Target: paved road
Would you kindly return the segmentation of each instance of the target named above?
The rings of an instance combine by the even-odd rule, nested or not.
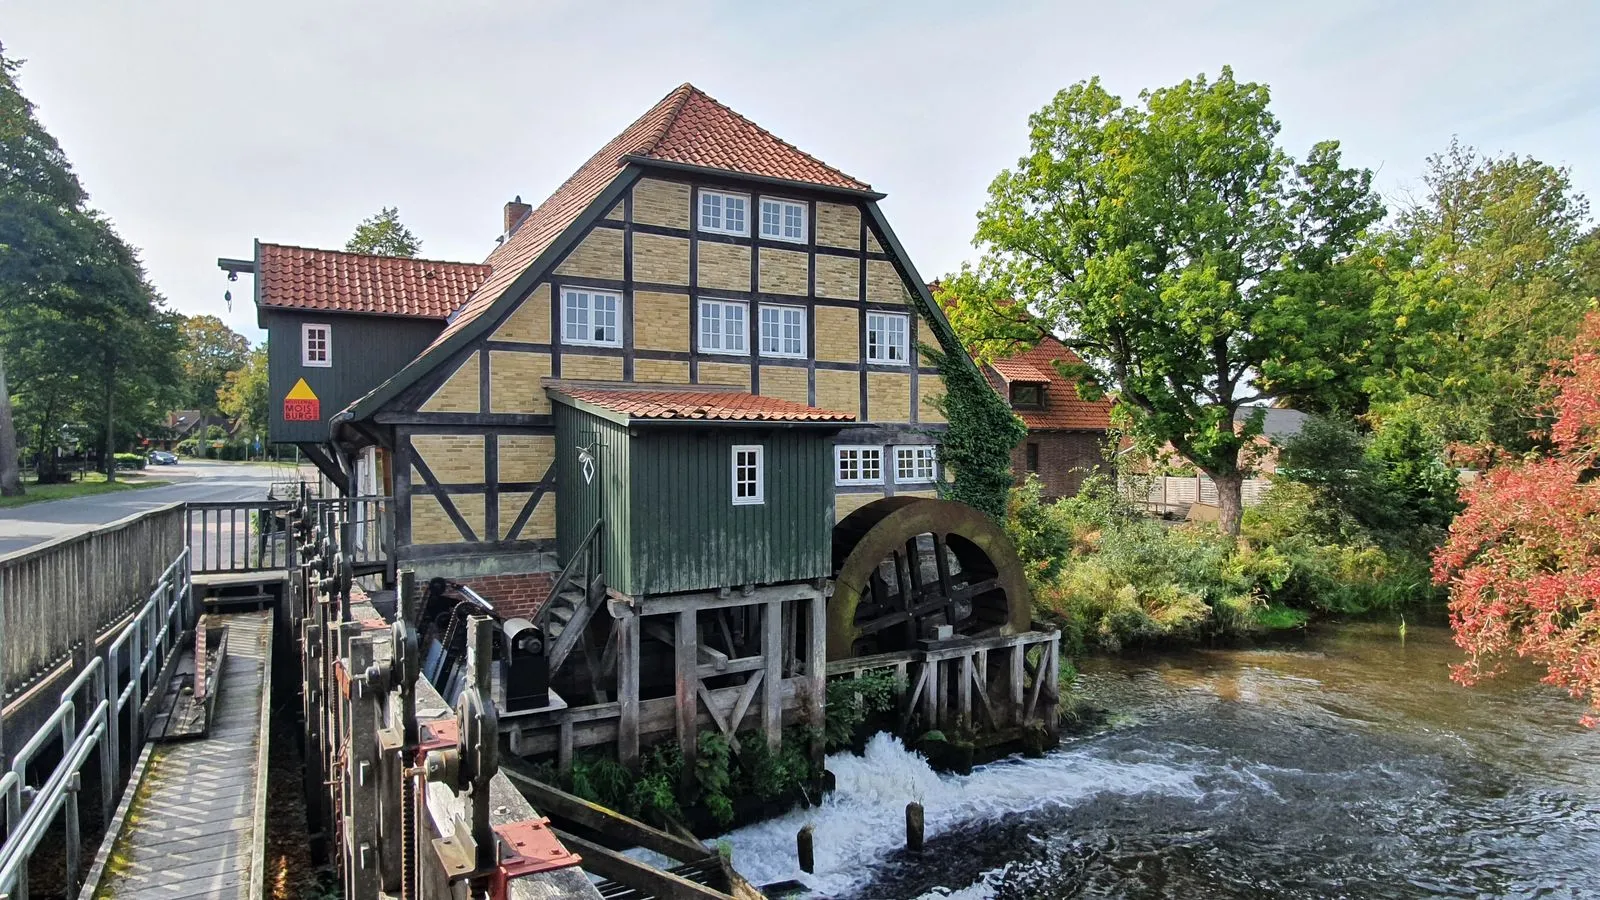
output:
[[[179,466],[147,468],[145,477],[173,481],[169,485],[84,497],[35,503],[16,508],[0,510],[0,554],[22,549],[43,541],[70,534],[176,501],[229,501],[265,498],[271,482],[295,479],[295,468],[285,465],[224,463],[186,460]],[[306,467],[306,477],[315,478],[314,470]]]

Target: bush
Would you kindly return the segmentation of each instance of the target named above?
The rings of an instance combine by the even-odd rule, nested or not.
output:
[[[114,453],[114,459],[117,469],[144,469],[148,462],[147,456],[139,453]]]
[[[1274,485],[1259,506],[1246,510],[1242,540],[1229,539],[1207,524],[1170,526],[1133,514],[1105,483],[1090,483],[1084,494],[1052,504],[1040,503],[1036,484],[1015,489],[1007,524],[1032,583],[1037,614],[1062,626],[1069,648],[1095,647],[1114,651],[1128,646],[1268,632],[1302,627],[1311,613],[1360,614],[1391,610],[1435,600],[1424,556],[1400,546],[1379,546],[1362,527],[1332,528],[1316,487],[1284,480]]]

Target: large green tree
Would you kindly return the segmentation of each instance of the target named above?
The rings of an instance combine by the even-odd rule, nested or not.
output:
[[[204,413],[218,413],[218,393],[224,385],[228,374],[245,366],[250,352],[248,339],[229,328],[219,317],[211,315],[183,317],[180,329],[184,345],[183,365],[184,395],[182,402],[185,406],[200,409]]]
[[[35,437],[41,477],[52,477],[57,449],[71,434],[100,445],[109,472],[111,452],[132,440],[132,433],[153,421],[175,382],[176,326],[146,279],[135,253],[118,235],[106,217],[87,206],[87,196],[57,142],[44,129],[15,81],[20,62],[5,57],[0,47],[0,352],[5,352],[11,400],[15,401],[16,421]],[[15,444],[15,436],[0,434],[0,440]]]
[[[421,242],[399,219],[398,209],[394,207],[384,207],[376,214],[360,223],[345,247],[346,251],[387,256],[414,258],[420,250]]]
[[[217,397],[221,412],[238,422],[241,435],[264,440],[267,431],[269,407],[267,357],[267,349],[264,343],[247,355],[244,365],[226,375],[225,382]]]
[[[1212,477],[1218,486],[1223,529],[1238,533],[1242,480],[1249,470],[1248,448],[1261,429],[1259,415],[1236,427],[1235,411],[1247,404],[1313,392],[1342,378],[1371,352],[1370,284],[1363,272],[1340,265],[1383,212],[1367,171],[1343,167],[1337,143],[1319,143],[1299,162],[1281,148],[1266,85],[1238,82],[1226,67],[1214,82],[1203,76],[1140,95],[1140,104],[1126,104],[1093,79],[1067,88],[1029,120],[1031,151],[992,182],[975,237],[983,258],[950,281],[947,288],[961,298],[958,330],[984,354],[1057,335],[1084,360],[1071,374],[1086,392],[1111,391],[1135,430],[1153,443],[1169,445]]]
[[[1572,187],[1569,171],[1524,156],[1487,157],[1454,141],[1446,151],[1428,158],[1424,194],[1406,206],[1378,243],[1384,278],[1374,308],[1394,325],[1396,340],[1388,368],[1368,385],[1376,402],[1419,417],[1448,441],[1526,451],[1541,428],[1551,395],[1546,377],[1551,361],[1567,356],[1578,325],[1600,289],[1600,244],[1591,228],[1588,201]]]

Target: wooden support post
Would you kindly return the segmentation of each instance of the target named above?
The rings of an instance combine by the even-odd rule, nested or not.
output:
[[[943,708],[942,662],[931,659],[926,662],[928,682],[926,692],[924,696],[923,725],[924,730],[937,730],[942,728]]]
[[[960,662],[961,671],[958,677],[957,693],[957,728],[963,732],[970,731],[974,720],[972,704],[972,684],[974,668],[972,651],[962,654]]]
[[[811,823],[801,828],[797,834],[797,853],[800,870],[808,874],[814,874],[815,869],[814,854],[814,827]]]
[[[1015,726],[1023,726],[1026,721],[1023,706],[1025,674],[1025,660],[1026,646],[1019,640],[1013,643],[1009,651],[1010,657],[1009,698],[1010,718]]]
[[[819,589],[808,602],[810,614],[808,626],[809,642],[806,661],[806,674],[808,691],[807,704],[808,722],[814,727],[811,754],[815,763],[820,766],[824,757],[825,749],[823,737],[825,714],[826,664],[827,654],[827,626],[825,598]]]
[[[924,809],[921,803],[913,801],[907,804],[905,811],[906,839],[906,848],[908,852],[919,855],[923,852],[924,842]]]
[[[776,751],[780,746],[782,735],[782,632],[783,608],[785,604],[781,601],[770,601],[762,608],[763,634],[761,645],[765,666],[764,683],[762,687],[762,723],[769,749]]]
[[[631,606],[624,608],[619,604],[613,610],[617,617],[614,624],[618,644],[617,663],[617,687],[619,706],[618,737],[617,751],[619,762],[630,769],[636,766],[639,758],[639,682],[641,622],[635,608]]]
[[[675,649],[676,729],[684,761],[683,774],[686,787],[693,778],[697,759],[698,675],[698,641],[696,611],[685,610],[675,614],[674,645]]]

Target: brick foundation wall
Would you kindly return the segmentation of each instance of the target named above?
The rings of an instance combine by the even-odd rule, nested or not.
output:
[[[497,614],[507,618],[515,617],[532,618],[549,595],[554,579],[554,572],[484,576],[458,580],[492,603]]]
[[[1038,445],[1038,475],[1042,483],[1042,494],[1047,500],[1075,495],[1088,475],[1094,470],[1107,468],[1104,452],[1105,434],[1097,432],[1050,432],[1041,431],[1030,433],[1012,452],[1013,471],[1020,482],[1029,474],[1027,463],[1029,443]]]

